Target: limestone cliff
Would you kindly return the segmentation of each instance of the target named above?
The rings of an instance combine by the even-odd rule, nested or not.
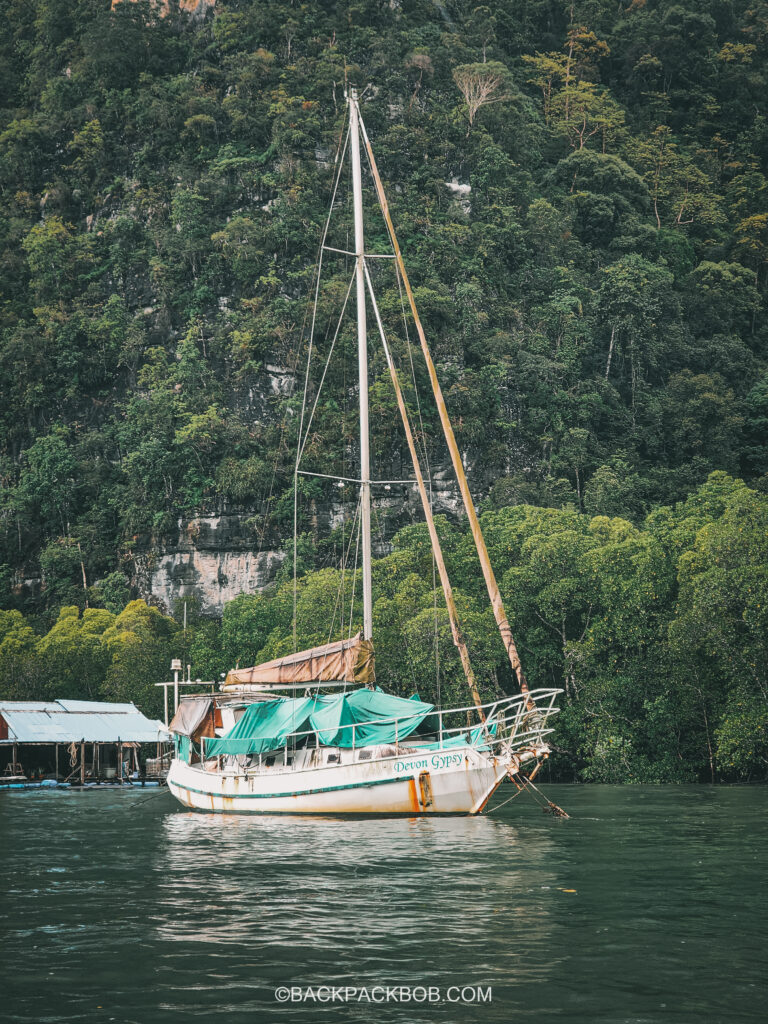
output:
[[[170,9],[172,5],[193,17],[203,17],[207,12],[215,7],[216,0],[153,0],[153,6],[160,8],[162,15],[166,14]],[[112,0],[112,7],[113,9],[123,2],[134,2],[134,0]]]
[[[134,576],[133,583],[142,597],[172,614],[179,599],[193,598],[203,614],[220,616],[227,602],[242,594],[256,593],[272,582],[287,556],[285,550],[261,547],[253,526],[253,513],[226,512],[222,514],[178,519],[174,532],[161,538],[148,538],[133,554]],[[392,485],[377,498],[375,505],[374,555],[380,557],[391,551],[390,538],[401,526],[424,520],[415,485]],[[435,512],[455,518],[459,511],[460,502],[448,467],[437,467],[433,474],[433,502]],[[312,529],[319,539],[341,524],[349,509],[337,501],[313,510]]]
[[[190,597],[196,599],[203,614],[220,615],[225,604],[242,593],[255,593],[271,582],[285,557],[284,552],[259,550],[255,545],[253,531],[246,526],[247,517],[239,514],[203,516],[187,520],[179,519],[175,536],[153,544],[144,551],[135,555],[136,585],[143,596],[171,613],[179,599]]]

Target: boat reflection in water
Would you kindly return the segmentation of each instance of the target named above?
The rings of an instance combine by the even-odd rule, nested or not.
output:
[[[537,817],[535,843],[508,820],[492,816],[452,818],[411,817],[388,820],[305,817],[299,830],[291,818],[177,813],[163,819],[158,874],[162,877],[153,924],[166,957],[184,956],[183,947],[190,943],[206,946],[215,966],[220,957],[229,972],[240,973],[237,964],[251,963],[255,988],[283,984],[377,985],[382,984],[452,985],[462,965],[469,965],[461,981],[498,985],[508,983],[510,970],[540,978],[543,966],[524,956],[522,947],[508,940],[512,929],[540,948],[550,944],[551,908],[541,896],[558,884],[550,862],[554,840]],[[386,956],[387,977],[383,977],[379,956]],[[471,957],[475,943],[486,955]],[[458,954],[445,957],[446,945]]]

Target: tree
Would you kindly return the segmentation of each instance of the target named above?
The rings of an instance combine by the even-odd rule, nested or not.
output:
[[[768,374],[764,374],[750,390],[745,399],[745,418],[742,457],[746,470],[751,474],[762,475],[768,474]]]
[[[639,474],[631,473],[629,465],[621,460],[616,460],[612,465],[600,465],[591,476],[584,490],[584,507],[586,512],[595,515],[630,518],[634,521],[640,519],[645,505],[642,492],[638,493],[641,483]]]
[[[634,140],[630,146],[631,160],[647,183],[658,229],[664,224],[679,228],[694,224],[713,227],[724,223],[723,200],[716,192],[712,181],[697,162],[680,148],[668,126],[658,126],[647,140]]]
[[[115,570],[96,582],[90,589],[90,595],[93,602],[104,607],[114,615],[118,615],[130,600],[130,584],[125,574],[119,570]]]
[[[575,227],[581,240],[589,244],[608,245],[622,229],[626,230],[644,216],[650,204],[646,184],[633,169],[617,156],[586,149],[577,149],[558,163],[550,178],[568,192],[576,209]]]
[[[581,686],[577,649],[584,640],[595,605],[596,597],[589,575],[585,571],[585,559],[595,541],[585,534],[583,520],[578,531],[561,529],[554,533],[531,536],[522,547],[520,567],[511,569],[503,576],[503,593],[518,626],[523,629],[526,647],[536,648],[536,654],[530,666],[538,678],[550,678],[557,685],[563,684],[569,697],[574,700],[578,698]]]
[[[415,52],[410,54],[406,61],[406,66],[410,69],[418,74],[409,103],[409,108],[413,105],[419,92],[421,89],[425,74],[432,76],[434,73],[434,68],[429,53]]]
[[[542,91],[545,120],[555,133],[567,137],[571,148],[582,150],[593,137],[598,138],[602,152],[606,152],[610,143],[623,133],[625,114],[608,89],[597,85],[599,61],[610,54],[610,47],[582,26],[572,25],[564,48],[566,52],[536,53],[534,57],[525,53],[522,58],[534,74],[528,80]]]
[[[760,285],[760,276],[762,268],[768,264],[768,213],[760,213],[745,218],[737,224],[735,232],[735,248],[742,258],[754,267],[755,275],[755,285]]]
[[[69,606],[61,609],[58,619],[46,635],[37,642],[36,651],[45,681],[46,696],[53,699],[65,694],[72,698],[94,700],[99,698],[102,683],[110,661],[110,653],[105,640],[105,634],[115,621],[115,617],[106,610],[86,609],[81,616],[78,607]]]
[[[471,129],[478,112],[484,106],[505,101],[510,98],[509,83],[509,73],[506,67],[497,60],[478,64],[466,64],[457,66],[453,72],[453,79],[464,99],[467,109],[469,124],[468,134]]]
[[[36,645],[39,637],[18,610],[6,611],[0,610],[0,695],[6,700],[34,700],[44,695],[45,687],[36,656]]]
[[[671,446],[670,457],[683,463],[701,461],[708,470],[717,469],[733,471],[737,464],[736,450],[742,433],[743,421],[733,392],[718,374],[693,374],[688,370],[671,376],[664,398],[666,420],[665,433]]]
[[[40,563],[43,586],[49,607],[77,604],[80,608],[88,604],[87,579],[80,544],[71,538],[60,537],[47,545],[40,554]]]
[[[695,329],[701,334],[718,332],[745,331],[751,326],[752,319],[760,306],[760,298],[755,287],[754,277],[748,269],[737,263],[702,261],[692,272],[688,281],[690,320]]]
[[[243,667],[257,664],[262,658],[260,653],[265,647],[270,636],[277,632],[283,634],[291,632],[292,608],[292,582],[278,586],[272,593],[252,595],[242,595],[227,604],[223,612],[221,637],[222,655],[224,660],[223,671],[236,666]]]
[[[661,326],[670,298],[673,276],[664,266],[650,262],[632,253],[605,268],[599,296],[599,307],[602,320],[610,330],[605,366],[605,379],[611,376],[615,356],[619,353],[628,356],[632,410],[634,415],[638,388],[645,370],[657,366],[664,348],[664,337]]]
[[[60,298],[63,286],[71,274],[74,245],[71,225],[65,225],[59,216],[54,215],[46,220],[34,225],[22,244],[25,251],[31,277],[32,287],[39,303]]]
[[[482,62],[486,64],[487,58],[486,53],[488,45],[495,42],[497,22],[496,18],[488,6],[479,6],[474,8],[468,22],[468,36],[471,44],[482,50]]]
[[[46,129],[36,118],[22,117],[10,121],[0,134],[0,172],[8,187],[14,185],[20,188],[23,182],[32,187],[38,184],[45,158],[45,152],[50,142]]]
[[[701,693],[702,713],[706,718],[711,761],[726,773],[743,777],[755,771],[764,776],[768,759],[768,680],[765,675],[768,604],[768,551],[767,547],[768,505],[764,496],[743,489],[735,493],[720,519],[699,530],[693,549],[682,556],[679,570],[680,598],[677,616],[670,628],[670,641],[682,673],[687,673]],[[716,729],[718,712],[722,714],[721,723]]]
[[[622,135],[625,121],[624,111],[607,90],[587,81],[579,81],[557,94],[552,100],[552,124],[554,131],[567,137],[571,148],[581,150],[594,138],[598,142],[603,153]]]
[[[179,627],[175,622],[141,600],[129,602],[105,631],[102,638],[109,659],[106,665],[100,691],[108,700],[135,702],[148,717],[161,717],[163,703],[159,688],[155,684],[166,678],[171,658],[177,655],[176,642]]]
[[[47,534],[58,533],[68,537],[70,519],[76,505],[76,460],[69,442],[68,430],[58,425],[47,435],[36,439],[26,452],[13,502],[20,514],[37,521]]]

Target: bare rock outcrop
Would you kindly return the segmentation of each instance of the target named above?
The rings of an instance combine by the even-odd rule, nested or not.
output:
[[[220,616],[225,604],[241,594],[256,593],[272,582],[285,557],[284,552],[255,549],[253,532],[245,525],[248,517],[235,514],[204,516],[188,520],[179,519],[177,537],[154,544],[144,552],[135,554],[136,584],[141,594],[168,612],[173,612],[178,601],[186,597],[194,598],[203,614]]]

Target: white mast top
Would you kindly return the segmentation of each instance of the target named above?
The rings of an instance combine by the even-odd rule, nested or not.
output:
[[[359,115],[356,90],[350,88],[348,96],[350,115],[350,137],[352,164],[356,269],[356,288],[360,422],[360,456],[363,610],[363,639],[372,640],[372,574],[369,430],[366,300],[364,252],[364,237],[360,143]]]

